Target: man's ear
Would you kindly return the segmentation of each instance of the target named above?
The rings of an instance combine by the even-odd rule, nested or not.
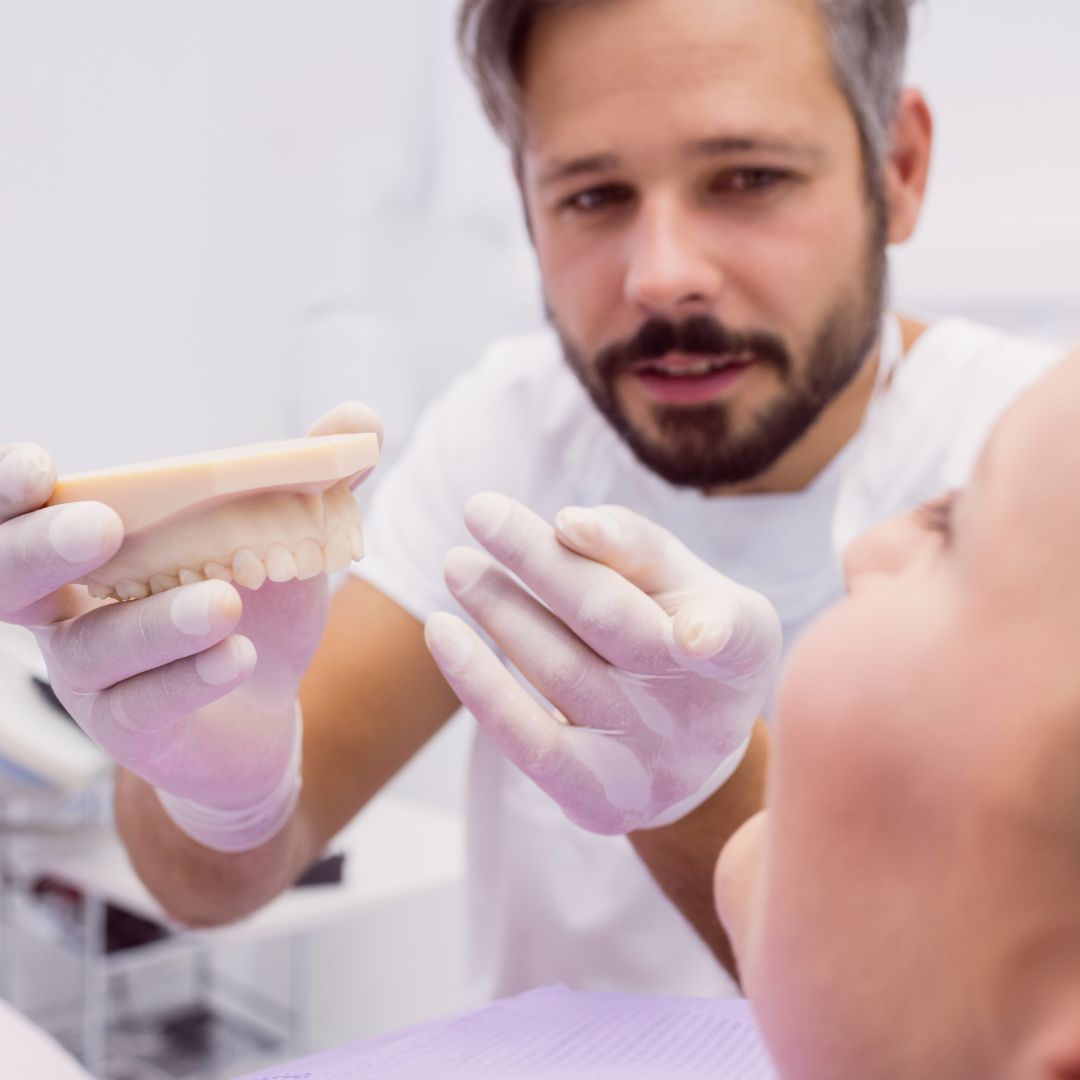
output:
[[[933,137],[933,118],[921,91],[909,88],[903,91],[892,127],[892,144],[885,166],[884,182],[886,202],[888,210],[888,243],[893,244],[903,243],[911,237],[919,219],[925,195],[929,174]]]

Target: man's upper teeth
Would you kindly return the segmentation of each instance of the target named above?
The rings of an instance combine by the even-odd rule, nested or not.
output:
[[[670,365],[663,362],[657,362],[651,365],[652,369],[663,375],[675,377],[698,377],[710,374],[737,361],[738,358],[727,358],[720,360],[705,360],[689,365],[685,364],[675,365]]]

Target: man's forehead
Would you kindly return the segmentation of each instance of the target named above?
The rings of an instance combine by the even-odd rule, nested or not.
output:
[[[573,3],[564,1],[540,7],[531,20],[522,61],[524,78],[539,56],[565,58],[570,66],[578,67],[614,63],[631,55],[639,60],[650,53],[659,56],[669,51],[680,61],[701,57],[713,63],[734,62],[756,43],[760,55],[782,48],[817,57],[829,51],[826,27],[819,0],[579,0]]]
[[[527,140],[531,148],[541,146],[564,157],[611,152],[627,132],[626,117],[632,116],[639,131],[666,132],[683,142],[730,138],[779,139],[798,131],[805,142],[824,108],[847,107],[833,78],[824,31],[814,0],[604,0],[592,3],[555,7],[539,17],[530,36],[522,70]]]

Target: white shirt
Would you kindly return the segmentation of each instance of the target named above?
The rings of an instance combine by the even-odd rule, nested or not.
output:
[[[444,585],[441,565],[450,546],[473,543],[462,522],[463,505],[474,493],[493,489],[513,496],[549,520],[565,505],[623,504],[664,525],[713,567],[768,596],[781,616],[787,650],[811,618],[841,595],[840,552],[850,539],[873,524],[964,483],[989,429],[1012,400],[1054,362],[1060,351],[1018,340],[961,319],[938,322],[902,357],[898,322],[890,317],[885,325],[878,387],[860,432],[803,492],[715,498],[673,487],[644,468],[595,408],[566,365],[553,333],[500,342],[425,412],[403,457],[382,481],[370,509],[365,561],[354,571],[422,621],[438,609],[463,613]],[[652,880],[626,839],[594,836],[569,823],[555,803],[499,754],[478,728],[472,757],[469,790],[469,901],[472,954],[480,993],[498,997],[557,982],[579,989],[715,995],[732,988],[710,953]]]

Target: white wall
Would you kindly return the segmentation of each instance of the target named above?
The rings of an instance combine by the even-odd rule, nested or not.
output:
[[[1000,0],[926,0],[917,17],[909,79],[926,92],[937,120],[936,159],[924,218],[915,241],[895,254],[897,293],[902,300],[938,311],[960,309],[1021,326],[1041,321],[1064,337],[1080,340],[1080,119],[1078,108],[1076,44],[1080,39],[1080,5],[1073,0],[1034,0],[1021,6]]]
[[[7,0],[0,16],[0,431],[3,440],[32,439],[51,447],[65,470],[273,436],[285,429],[292,310],[288,293],[292,188],[286,97],[292,63],[286,4],[247,0],[146,3],[141,0],[34,0],[33,4]]]
[[[341,396],[367,397],[388,415],[392,452],[422,398],[475,357],[492,335],[539,321],[537,282],[503,151],[487,130],[454,58],[450,32],[455,0],[188,2],[6,0],[0,23],[0,437],[42,440],[68,469],[289,433]],[[1080,6],[1072,0],[1033,0],[1022,9],[996,0],[930,0],[919,16],[911,71],[936,108],[940,139],[930,198],[919,238],[896,256],[897,295],[923,309],[989,311],[1022,321],[1034,308],[1071,306],[1080,293],[1080,218],[1073,195],[1080,166],[1072,43],[1080,39]]]
[[[507,154],[488,129],[470,87],[457,65],[452,26],[457,0],[399,0],[372,17],[373,6],[337,1],[304,7],[298,130],[297,242],[298,362],[304,378],[298,401],[303,414],[310,417],[344,396],[361,396],[376,405],[386,420],[390,455],[398,449],[420,405],[458,371],[472,363],[495,335],[540,324],[539,281],[521,218]]]

